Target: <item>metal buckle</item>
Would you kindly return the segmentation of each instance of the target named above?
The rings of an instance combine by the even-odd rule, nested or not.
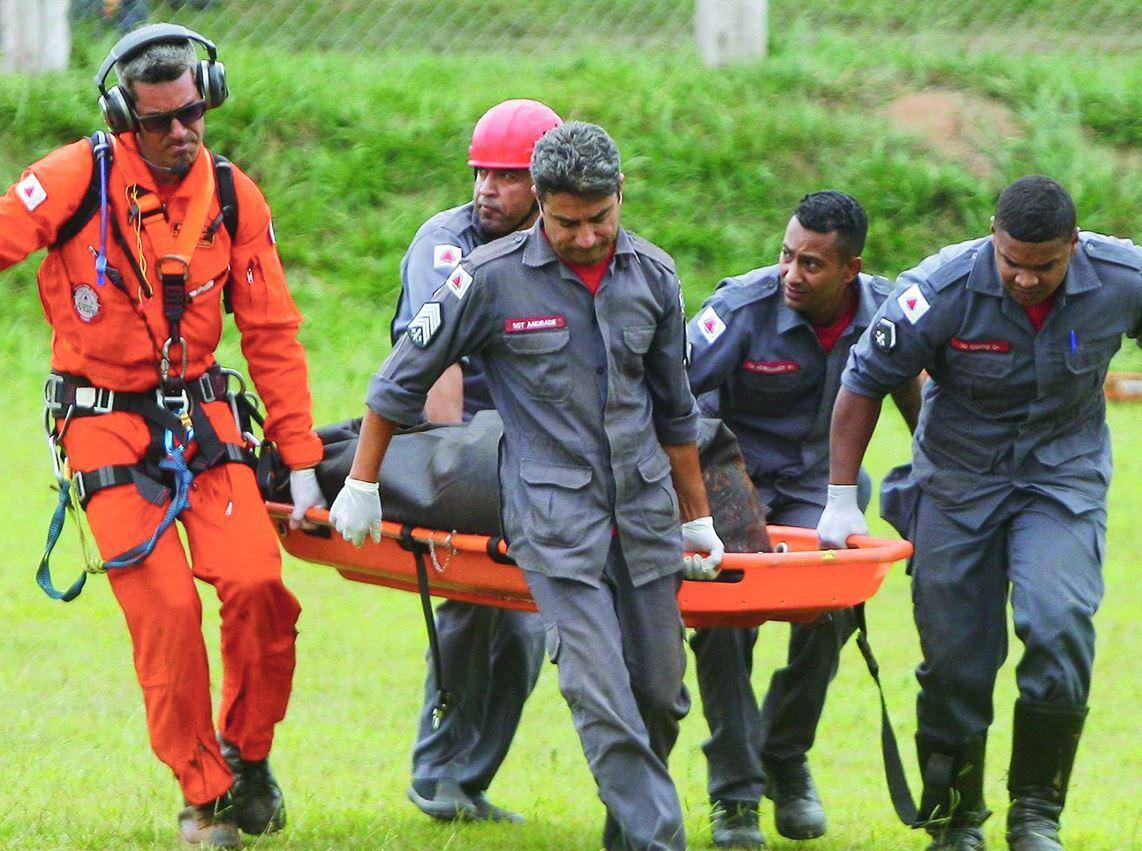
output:
[[[172,413],[180,416],[190,410],[190,399],[185,389],[174,395],[167,395],[161,388],[156,391],[156,400],[159,406]]]
[[[77,387],[75,393],[75,407],[97,414],[104,414],[113,411],[115,392],[109,389],[88,386],[84,387]]]
[[[185,283],[189,276],[189,261],[180,255],[171,253],[162,256],[158,259],[157,264],[161,276],[181,277]],[[168,271],[164,268],[170,263],[181,266],[181,272]]]
[[[79,501],[84,502],[86,499],[86,495],[85,474],[81,472],[76,472],[72,477],[71,482],[77,494]]]
[[[59,391],[64,387],[64,379],[60,376],[51,372],[45,381],[43,389],[43,400],[46,407],[53,412],[60,410],[65,406]]]
[[[215,401],[216,397],[213,383],[209,371],[198,377],[197,382],[202,403],[207,403]]]

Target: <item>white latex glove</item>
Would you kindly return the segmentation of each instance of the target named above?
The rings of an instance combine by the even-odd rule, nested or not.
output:
[[[382,513],[377,482],[366,482],[347,477],[343,488],[338,495],[329,513],[330,521],[333,528],[342,534],[343,538],[358,547],[362,546],[366,532],[374,543],[379,543],[382,537],[381,532]]]
[[[306,511],[312,507],[323,508],[327,505],[318,484],[315,469],[310,468],[290,471],[290,490],[294,508],[290,515],[289,526],[295,530],[301,526]]]
[[[724,545],[715,531],[712,517],[708,515],[682,523],[683,550],[694,554],[684,556],[684,578],[694,580],[711,580],[716,578],[724,552]],[[702,551],[709,555],[701,556]]]
[[[858,505],[857,499],[858,485],[837,485],[829,484],[826,505],[820,518],[817,529],[821,549],[847,549],[847,538],[854,534],[865,535],[869,532],[866,520]]]

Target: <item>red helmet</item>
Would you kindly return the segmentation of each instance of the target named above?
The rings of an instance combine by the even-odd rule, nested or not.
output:
[[[513,99],[501,103],[488,110],[479,120],[475,126],[469,150],[468,165],[474,168],[495,169],[528,169],[535,142],[548,131],[562,123],[560,117],[547,106],[537,101],[525,99]]]

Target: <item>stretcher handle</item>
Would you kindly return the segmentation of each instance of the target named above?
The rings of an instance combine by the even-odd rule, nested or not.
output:
[[[848,538],[849,550],[823,550],[791,551],[780,553],[726,553],[721,566],[723,570],[738,570],[816,565],[826,562],[840,566],[873,562],[888,563],[909,558],[913,553],[913,546],[907,540],[878,538],[869,536],[853,535]],[[489,537],[482,535],[457,533],[414,526],[411,534],[415,540],[440,546],[450,545],[459,551],[487,554]],[[814,531],[796,527],[768,526],[768,532],[772,539],[779,540],[784,537],[804,540],[808,536],[816,537]],[[305,519],[320,526],[329,527],[328,510],[313,508],[306,512]],[[389,521],[382,521],[382,537],[400,540],[403,524]],[[293,506],[271,502],[266,504],[273,517],[287,517]],[[507,555],[507,544],[501,538],[497,548],[501,555]]]

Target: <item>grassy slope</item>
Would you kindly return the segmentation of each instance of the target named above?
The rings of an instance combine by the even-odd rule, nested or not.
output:
[[[338,418],[359,408],[364,380],[384,351],[400,253],[417,224],[435,210],[464,199],[468,176],[459,163],[473,116],[504,96],[532,96],[609,127],[623,149],[629,188],[626,221],[677,255],[692,312],[720,276],[771,261],[791,204],[808,188],[836,184],[863,199],[874,225],[866,258],[872,269],[897,272],[941,244],[983,232],[995,193],[1012,175],[1049,170],[1076,191],[1086,227],[1137,237],[1142,178],[1119,160],[1139,144],[1139,62],[1121,54],[1095,63],[1058,56],[918,55],[902,46],[866,51],[841,38],[821,37],[814,52],[778,55],[761,69],[697,71],[686,56],[614,60],[562,57],[526,64],[495,60],[463,65],[428,56],[384,67],[332,57],[299,57],[287,66],[268,54],[228,50],[236,99],[211,120],[211,141],[258,177],[271,201],[298,300],[306,313],[319,420]],[[176,793],[167,772],[149,755],[127,638],[104,580],[67,608],[48,604],[30,580],[51,505],[35,400],[45,363],[46,332],[31,293],[32,263],[0,276],[0,358],[6,379],[0,386],[8,439],[0,445],[0,501],[7,568],[0,579],[0,706],[6,721],[6,745],[0,761],[0,846],[122,848],[169,844]],[[494,793],[531,818],[521,830],[443,827],[426,822],[402,799],[413,719],[419,696],[423,634],[414,597],[345,583],[325,568],[290,562],[288,579],[304,603],[297,690],[274,762],[290,797],[292,828],[268,847],[596,848],[601,811],[550,670],[546,671]],[[1132,520],[1140,507],[1140,410],[1124,406],[1112,410],[1118,468],[1112,494],[1110,546],[1092,714],[1068,813],[1067,836],[1079,848],[1112,849],[1128,845],[1105,829],[1134,811],[1132,782],[1138,775],[1138,678],[1125,676],[1140,645],[1127,583],[1142,537]],[[912,848],[920,842],[893,823],[879,779],[875,693],[850,648],[822,726],[815,762],[833,828],[815,848]],[[982,180],[889,132],[877,109],[892,93],[934,84],[959,86],[1005,99],[1030,128],[1024,141],[996,143],[994,177]],[[0,79],[0,115],[7,132],[0,153],[0,180],[14,180],[22,163],[94,126],[84,73],[30,81]],[[895,572],[870,609],[898,732],[909,739],[916,644],[904,575]],[[695,845],[708,836],[704,815],[703,723],[696,705],[673,759]],[[989,797],[1001,806],[1012,682],[1010,667],[1001,674],[989,774]],[[901,427],[893,421],[879,435],[871,466],[879,474],[907,454]],[[780,657],[784,628],[765,628],[757,662],[759,686]],[[75,563],[70,541],[57,559],[62,579]],[[1001,843],[1000,819],[992,820],[990,839]],[[1120,363],[1142,365],[1136,349]]]

